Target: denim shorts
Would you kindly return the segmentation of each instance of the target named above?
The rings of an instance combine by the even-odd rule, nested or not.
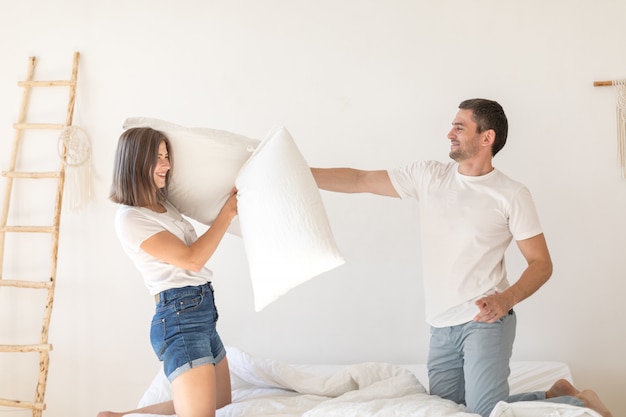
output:
[[[159,359],[163,364],[165,374],[170,382],[178,376],[191,368],[207,364],[217,364],[225,357],[226,351],[216,330],[216,325],[218,314],[214,301],[214,291],[210,282],[203,285],[171,289],[166,290],[160,293],[150,331],[150,337],[153,348]]]

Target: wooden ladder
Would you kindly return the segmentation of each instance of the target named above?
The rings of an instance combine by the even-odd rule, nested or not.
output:
[[[72,124],[77,81],[79,53],[75,51],[73,59],[73,67],[70,80],[54,81],[38,81],[33,79],[37,59],[30,56],[26,79],[17,83],[23,88],[22,101],[17,122],[14,125],[14,137],[9,169],[1,174],[7,179],[3,206],[0,221],[0,290],[4,287],[43,290],[47,292],[39,342],[31,344],[0,344],[0,352],[17,353],[32,352],[39,354],[39,373],[34,397],[34,401],[10,400],[0,398],[0,406],[32,410],[33,417],[40,417],[46,406],[44,400],[47,382],[51,345],[48,340],[56,279],[59,230],[65,180],[65,165],[63,159],[66,153],[65,145],[58,145],[61,161],[59,170],[50,172],[28,172],[17,170],[24,157],[19,155],[25,132],[35,129],[40,130],[59,131],[49,135],[58,140],[61,131]],[[39,280],[13,278],[7,280],[4,275],[5,257],[8,247],[4,247],[8,233],[47,234],[51,236],[50,271],[48,276]],[[24,226],[8,225],[14,181],[26,186],[31,180],[47,179],[57,183],[50,186],[56,188],[52,225],[30,225]],[[69,98],[64,123],[33,123],[27,119],[32,89],[44,87],[69,87]],[[36,254],[28,254],[32,263]],[[3,339],[6,335],[0,335],[0,343],[5,343]],[[21,272],[19,264],[15,269]]]

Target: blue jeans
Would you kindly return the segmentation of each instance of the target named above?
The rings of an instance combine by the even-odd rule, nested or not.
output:
[[[487,417],[499,401],[511,402],[536,400],[584,406],[581,400],[574,397],[563,397],[546,399],[544,391],[509,396],[508,378],[510,373],[509,362],[511,357],[516,327],[516,315],[512,310],[495,323],[470,322],[455,326],[440,328],[431,327],[430,349],[427,363],[430,387],[430,393],[467,406],[467,411]]]
[[[209,364],[217,364],[225,357],[226,352],[216,329],[218,314],[214,301],[213,287],[210,282],[199,286],[191,286],[166,290],[160,293],[151,327],[150,337],[153,348],[158,357],[163,363],[165,374],[171,382],[179,375],[193,367]]]

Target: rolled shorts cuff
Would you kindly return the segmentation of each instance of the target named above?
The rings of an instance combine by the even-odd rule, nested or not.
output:
[[[222,348],[216,357],[211,356],[195,359],[180,366],[168,375],[167,376],[168,380],[171,382],[177,377],[183,373],[193,368],[209,364],[216,365],[222,361],[226,356],[226,352],[225,348]]]

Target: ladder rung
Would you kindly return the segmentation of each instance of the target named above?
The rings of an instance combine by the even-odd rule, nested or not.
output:
[[[0,345],[0,352],[20,353],[31,352],[50,352],[54,347],[50,344],[31,344],[29,345]]]
[[[19,81],[17,86],[24,87],[28,86],[31,87],[41,87],[64,86],[72,86],[76,83],[70,80],[53,80],[51,81]]]
[[[57,227],[53,226],[6,226],[1,228],[0,227],[0,232],[10,232],[23,233],[27,232],[34,233],[54,233],[57,231]]]
[[[0,279],[0,287],[10,287],[21,288],[44,289],[48,289],[52,287],[52,281],[37,281],[15,280],[10,280]]]
[[[13,128],[19,130],[31,129],[52,130],[61,130],[66,126],[63,124],[39,123],[14,123]]]
[[[4,406],[22,408],[28,409],[45,410],[46,406],[44,403],[36,403],[23,401],[15,400],[0,399],[0,406]]]
[[[6,177],[19,178],[32,178],[36,179],[43,178],[59,178],[61,173],[57,171],[47,172],[26,172],[6,171],[2,171],[2,176]]]

